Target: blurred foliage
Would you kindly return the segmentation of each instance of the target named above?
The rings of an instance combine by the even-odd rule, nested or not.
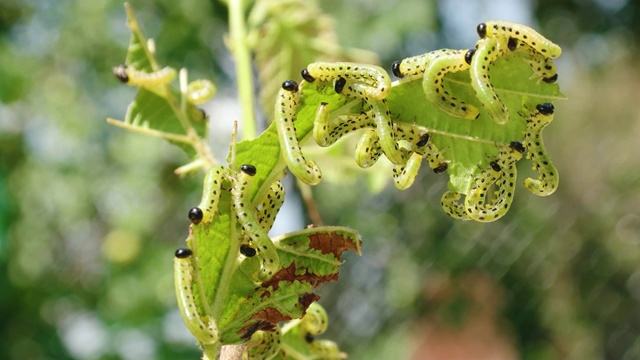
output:
[[[324,290],[322,301],[332,321],[327,337],[337,340],[352,359],[425,358],[448,351],[432,339],[456,339],[456,347],[507,353],[523,359],[635,359],[640,357],[640,160],[640,113],[636,107],[640,70],[636,62],[640,4],[630,1],[538,1],[533,9],[542,33],[561,44],[565,52],[559,62],[560,83],[569,100],[558,104],[555,121],[545,133],[546,144],[561,174],[559,191],[549,198],[537,198],[520,188],[511,212],[499,222],[488,224],[452,221],[440,210],[439,199],[447,180],[425,171],[410,190],[400,193],[391,186],[373,196],[360,184],[323,184],[314,190],[325,223],[357,228],[364,238],[363,257],[347,259],[340,282]],[[198,358],[198,351],[183,327],[173,299],[172,253],[185,237],[188,223],[185,213],[199,199],[200,179],[177,179],[172,170],[185,161],[179,151],[159,141],[107,127],[104,117],[121,117],[133,91],[114,81],[110,68],[122,62],[129,37],[121,1],[10,0],[0,2],[0,311],[0,359],[155,359]],[[173,67],[188,66],[192,76],[231,84],[232,64],[221,40],[226,28],[226,8],[217,1],[190,0],[178,2],[131,2],[148,34],[158,39],[158,56]],[[443,16],[436,1],[374,2],[325,0],[319,5],[336,18],[336,30],[343,45],[377,51],[384,63],[433,48],[442,36],[438,28]],[[473,33],[476,19],[469,19],[470,27],[459,31]],[[481,338],[484,349],[471,346]]]

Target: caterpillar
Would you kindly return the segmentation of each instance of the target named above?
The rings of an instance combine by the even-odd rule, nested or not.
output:
[[[130,68],[125,65],[121,65],[113,68],[114,75],[122,82],[133,86],[150,87],[154,87],[168,84],[176,77],[176,73],[175,69],[168,67],[163,68],[157,71],[149,73],[141,70],[137,70]]]
[[[496,59],[510,51],[515,51],[523,44],[529,53],[533,52],[541,56],[532,56],[529,63],[534,71],[534,75],[549,83],[556,81],[557,75],[554,65],[547,59],[554,59],[561,55],[561,48],[542,36],[534,30],[523,25],[502,21],[492,21],[477,25],[477,32],[481,39],[476,43],[476,51],[471,61],[470,68],[471,83],[478,98],[494,121],[503,125],[509,118],[508,110],[496,93],[490,80],[489,69]]]
[[[279,261],[276,249],[268,235],[257,221],[252,204],[252,202],[249,196],[253,177],[256,173],[256,169],[254,166],[245,164],[240,166],[240,172],[232,179],[233,183],[231,190],[232,200],[234,211],[243,231],[256,246],[257,253],[261,255],[261,259],[262,265],[259,274],[258,279],[264,281],[272,277],[279,267]]]
[[[445,213],[455,219],[464,220],[471,220],[465,209],[464,204],[459,202],[461,198],[462,194],[457,192],[448,191],[443,194],[441,198],[441,206],[445,212]]]
[[[207,80],[196,80],[191,82],[187,85],[186,98],[189,103],[196,105],[204,103],[209,100],[215,95],[216,91],[216,87],[211,81]]]
[[[356,116],[343,115],[330,119],[327,107],[328,103],[321,103],[318,108],[316,114],[313,132],[314,139],[319,146],[324,147],[328,147],[344,136],[354,131],[365,128],[372,128],[376,125],[369,112],[363,112]],[[338,119],[337,124],[333,125],[335,119]]]
[[[269,331],[257,330],[251,337],[251,344],[252,344],[246,352],[246,360],[268,360],[273,358],[280,352],[281,344],[281,333],[280,328],[276,326],[276,331]]]
[[[524,182],[525,187],[534,194],[541,196],[548,196],[555,192],[558,186],[559,180],[559,175],[546,150],[543,143],[542,134],[543,129],[553,120],[554,106],[550,103],[537,104],[535,112],[526,118],[527,126],[524,137],[523,144],[527,151],[527,158],[532,160],[533,165],[533,169],[539,173],[538,179],[527,178]]]
[[[561,48],[556,44],[547,39],[543,36],[527,26],[506,21],[489,21],[484,23],[480,23],[477,27],[477,32],[481,39],[488,37],[499,38],[505,39],[512,44],[510,47],[514,47],[513,42],[517,41],[525,44],[539,53],[550,59],[555,59],[561,55]]]
[[[279,208],[278,202],[283,202],[283,195],[278,196],[277,192],[282,190],[280,184],[272,185],[275,187],[273,196],[277,199],[272,199],[269,192],[261,205],[262,223],[256,216],[256,210],[253,206],[250,197],[253,176],[255,176],[257,169],[253,166],[248,164],[240,165],[240,171],[235,171],[219,166],[214,166],[208,171],[204,181],[203,197],[199,205],[189,211],[188,216],[194,226],[209,224],[218,210],[218,206],[223,187],[223,183],[228,182],[232,184],[230,190],[233,210],[245,235],[256,247],[252,248],[260,257],[262,265],[257,277],[257,281],[264,281],[271,277],[279,267],[279,261],[276,249],[267,234],[267,228],[271,227],[275,214]],[[241,247],[241,254],[250,257],[254,256],[253,251],[245,247]]]
[[[320,305],[316,302],[312,302],[309,306],[306,311],[306,313],[303,317],[301,321],[301,328],[305,334],[309,334],[313,336],[323,334],[327,330],[328,326],[328,316],[326,310]]]
[[[197,310],[196,303],[194,296],[194,286],[202,287],[201,283],[197,280],[193,260],[193,252],[187,248],[180,248],[175,252],[174,263],[174,279],[178,306],[185,324],[188,329],[199,342],[203,344],[214,344],[218,341],[219,337],[218,329],[215,323],[207,316],[201,316]]]
[[[308,82],[312,82],[316,80],[327,81],[340,78],[354,82],[353,87],[363,94],[361,96],[376,100],[382,100],[387,96],[391,88],[391,81],[386,71],[378,66],[344,62],[317,62],[308,65],[301,73],[302,77]]]
[[[514,141],[501,149],[496,160],[475,179],[475,183],[465,198],[465,207],[467,215],[474,220],[482,222],[488,222],[493,221],[503,216],[508,210],[513,198],[517,176],[516,163],[522,156],[522,154],[525,150],[523,144],[517,141]],[[495,185],[493,200],[491,201],[487,200],[489,189]],[[457,209],[452,209],[457,212]]]
[[[279,90],[275,106],[276,126],[282,155],[290,170],[295,176],[307,184],[314,185],[320,182],[322,177],[320,169],[314,161],[307,161],[304,156],[301,150],[296,133],[295,123],[297,107],[299,99],[299,90],[297,82],[291,80],[283,82],[281,90]]]
[[[476,119],[479,115],[479,110],[474,106],[459,100],[451,95],[444,87],[444,78],[446,74],[462,71],[469,69],[472,57],[476,50],[462,50],[442,49],[420,55],[403,59],[404,60],[394,62],[392,66],[392,72],[399,78],[410,78],[422,76],[423,81],[422,86],[427,99],[444,112],[452,116],[468,119]]]

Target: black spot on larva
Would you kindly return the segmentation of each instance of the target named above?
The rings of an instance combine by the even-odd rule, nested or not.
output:
[[[306,68],[301,71],[301,75],[305,81],[306,80],[308,82],[314,82],[315,80],[315,78],[314,77],[310,75],[309,71]]]
[[[465,54],[465,62],[470,65],[474,54],[475,54],[476,50],[474,49],[469,49]]]
[[[203,217],[203,212],[200,208],[196,207],[193,208],[188,211],[188,218],[191,222],[192,224],[196,225],[200,223],[202,221]]]
[[[477,27],[477,32],[480,38],[485,38],[486,34],[486,24],[484,23],[480,23]]]
[[[336,80],[334,85],[334,89],[336,93],[340,93],[343,91],[344,87],[346,84],[346,79],[341,77]]]
[[[495,171],[497,172],[501,171],[501,166],[495,161],[491,161],[490,164],[491,168]]]
[[[113,72],[116,78],[122,82],[124,83],[128,83],[129,79],[129,78],[126,72],[126,65],[121,65],[113,68]]]
[[[514,51],[517,49],[518,44],[518,40],[515,38],[509,38],[507,45],[509,50]]]
[[[417,143],[416,144],[417,147],[421,147],[427,145],[428,141],[429,141],[430,137],[428,133],[425,133],[421,135]]]
[[[554,83],[556,82],[558,78],[558,74],[557,73],[552,76],[547,78],[543,78],[543,81],[546,83]]]
[[[240,166],[240,170],[244,173],[250,176],[254,176],[256,174],[257,170],[254,165],[244,164]]]
[[[549,103],[544,103],[536,105],[536,109],[543,115],[550,115],[554,113],[554,108],[553,104]]]
[[[513,141],[510,143],[510,147],[520,153],[524,153],[525,151],[525,149],[523,145],[520,141]]]
[[[435,168],[433,168],[433,172],[436,174],[439,174],[444,172],[448,169],[448,165],[447,163],[443,163],[441,164]]]
[[[298,84],[296,81],[292,80],[287,80],[282,83],[282,88],[287,91],[292,92],[297,92],[298,90]]]
[[[175,252],[175,257],[183,259],[186,258],[190,257],[192,255],[192,251],[188,248],[178,248]]]
[[[404,76],[401,71],[400,68],[401,61],[399,60],[392,63],[392,71],[395,76],[399,78],[403,78]]]
[[[240,249],[240,253],[245,256],[247,257],[251,257],[255,256],[257,252],[255,248],[252,247],[247,244],[241,244]]]

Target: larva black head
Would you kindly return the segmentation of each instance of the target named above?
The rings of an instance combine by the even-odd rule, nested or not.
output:
[[[433,168],[433,172],[436,174],[439,174],[445,172],[448,168],[448,164],[446,163],[441,163],[440,165],[435,168]]]
[[[515,38],[509,38],[507,45],[509,50],[514,51],[517,49],[518,44],[518,40]]]
[[[301,75],[305,81],[306,80],[308,82],[314,82],[315,80],[315,78],[314,77],[310,75],[309,71],[306,68],[301,71]]]
[[[538,112],[543,115],[552,115],[554,112],[554,108],[553,104],[549,103],[542,103],[535,106]]]
[[[250,176],[254,176],[256,174],[257,170],[255,167],[255,166],[248,164],[244,164],[240,166],[240,170],[244,173]]]
[[[305,341],[310,344],[311,343],[315,340],[315,337],[310,333],[306,333],[304,339],[305,337]]]
[[[394,75],[398,78],[403,78],[404,76],[401,71],[400,68],[401,60],[396,60],[398,61],[393,62],[392,67],[392,71]]]
[[[292,80],[287,80],[282,83],[282,88],[287,91],[293,92],[297,92],[298,90],[298,84],[296,81]]]
[[[491,168],[495,171],[497,172],[501,171],[501,166],[495,161],[491,161],[490,164]]]
[[[340,77],[335,81],[334,88],[335,92],[339,94],[343,91],[344,87],[346,84],[346,79],[342,77]]]
[[[188,248],[178,248],[175,252],[175,257],[178,258],[182,259],[190,257],[192,255],[192,251]]]
[[[485,38],[486,34],[486,24],[484,23],[480,23],[477,27],[477,32],[480,38]]]
[[[430,137],[428,133],[425,133],[421,135],[417,143],[416,144],[417,147],[422,147],[426,145],[427,145],[428,141],[429,141]]]
[[[469,49],[465,54],[465,62],[470,65],[474,54],[475,54],[476,50],[477,49]]]
[[[196,225],[200,223],[202,221],[203,217],[203,212],[200,208],[196,207],[193,208],[188,211],[188,218],[191,222],[192,224]]]
[[[247,244],[241,244],[240,249],[240,253],[245,256],[247,257],[251,257],[255,256],[257,252],[256,249]]]
[[[525,151],[525,149],[523,145],[520,141],[513,141],[510,143],[510,147],[520,153],[524,153]]]
[[[128,83],[129,79],[129,78],[126,72],[126,65],[121,65],[113,68],[113,72],[116,78],[122,82],[124,83]]]
[[[546,83],[550,83],[548,84],[554,83],[556,82],[558,78],[558,74],[557,73],[552,76],[547,78],[543,78],[542,80]]]

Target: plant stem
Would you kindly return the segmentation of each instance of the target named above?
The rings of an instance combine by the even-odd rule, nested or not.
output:
[[[242,129],[241,139],[246,140],[252,139],[256,137],[256,132],[254,101],[254,87],[250,52],[247,43],[246,27],[244,15],[245,6],[243,0],[229,0],[229,14],[231,46],[231,50],[236,62],[236,70],[238,93],[242,111],[241,125]]]

